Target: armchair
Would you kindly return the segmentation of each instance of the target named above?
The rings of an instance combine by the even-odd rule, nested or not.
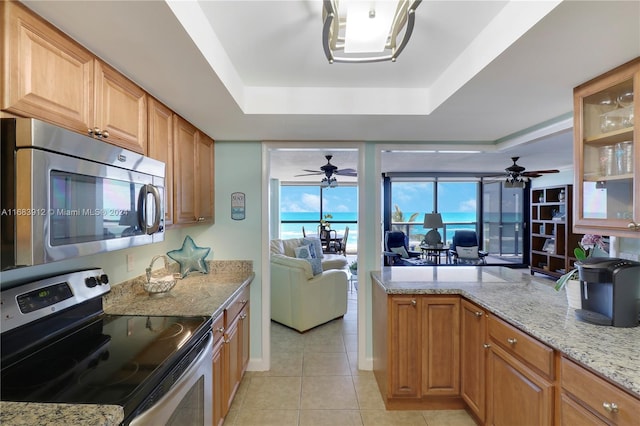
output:
[[[450,253],[454,264],[466,263],[467,264],[486,264],[486,257],[488,253],[479,249],[478,239],[475,231],[467,230],[457,230],[454,234],[450,248]]]
[[[385,249],[384,253],[385,257],[385,264],[389,266],[396,265],[415,265],[415,263],[411,262],[411,259],[419,259],[421,256],[421,252],[410,251],[408,247],[408,239],[404,232],[400,231],[387,231],[385,234]]]
[[[348,281],[346,272],[342,270],[326,270],[320,274],[314,276],[310,264],[307,260],[295,258],[280,254],[272,254],[270,263],[271,287],[271,319],[286,326],[302,332],[342,316],[347,312],[347,299]]]

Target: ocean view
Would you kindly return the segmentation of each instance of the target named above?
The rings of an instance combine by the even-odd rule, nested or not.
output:
[[[319,212],[281,212],[281,221],[287,223],[281,223],[280,237],[284,239],[302,237],[302,226],[308,234],[316,234],[319,223]],[[345,226],[349,226],[349,232],[347,244],[347,252],[356,252],[357,248],[358,233],[356,212],[338,212],[330,213],[333,217],[327,220],[340,236],[344,233]],[[440,231],[444,241],[450,241],[456,230],[467,229],[474,230],[476,217],[474,212],[442,212],[442,217],[445,224],[445,229]],[[417,245],[427,232],[423,227],[424,212],[419,212],[412,224],[394,225],[394,229],[402,230],[409,235],[411,245]],[[413,213],[405,213],[405,218],[410,218]]]

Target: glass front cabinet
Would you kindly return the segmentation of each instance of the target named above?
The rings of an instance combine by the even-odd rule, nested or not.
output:
[[[610,235],[640,238],[640,143],[638,139],[639,121],[634,115],[634,111],[640,111],[640,57],[573,89],[574,91],[574,158],[575,170],[574,191],[574,232],[604,235]]]

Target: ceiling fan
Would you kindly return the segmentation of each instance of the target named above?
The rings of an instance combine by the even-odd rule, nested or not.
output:
[[[505,169],[506,175],[498,177],[505,179],[505,187],[524,187],[525,183],[530,179],[539,177],[545,174],[554,173],[558,173],[559,170],[554,169],[530,171],[526,171],[525,167],[518,165],[517,162],[520,157],[511,157],[513,164]]]
[[[327,164],[321,166],[319,171],[315,170],[304,169],[302,170],[309,173],[294,175],[297,177],[303,176],[318,175],[325,175],[327,179],[331,179],[332,175],[349,176],[353,177],[357,176],[356,170],[351,168],[340,169],[336,166],[330,163],[331,158],[332,160],[332,155],[324,155],[327,160]]]

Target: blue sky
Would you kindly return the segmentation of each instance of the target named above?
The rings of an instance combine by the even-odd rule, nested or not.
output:
[[[416,212],[429,212],[433,210],[433,183],[419,182],[395,182],[393,186],[393,204],[397,204],[403,212],[411,213]],[[467,182],[440,182],[439,187],[439,212],[475,212],[476,206],[476,184]],[[283,212],[310,212],[319,211],[320,203],[320,192],[318,187],[304,186],[286,186],[281,189],[281,206]],[[324,206],[324,211],[339,212],[357,212],[357,187],[340,187],[328,189],[323,191],[325,199]]]

